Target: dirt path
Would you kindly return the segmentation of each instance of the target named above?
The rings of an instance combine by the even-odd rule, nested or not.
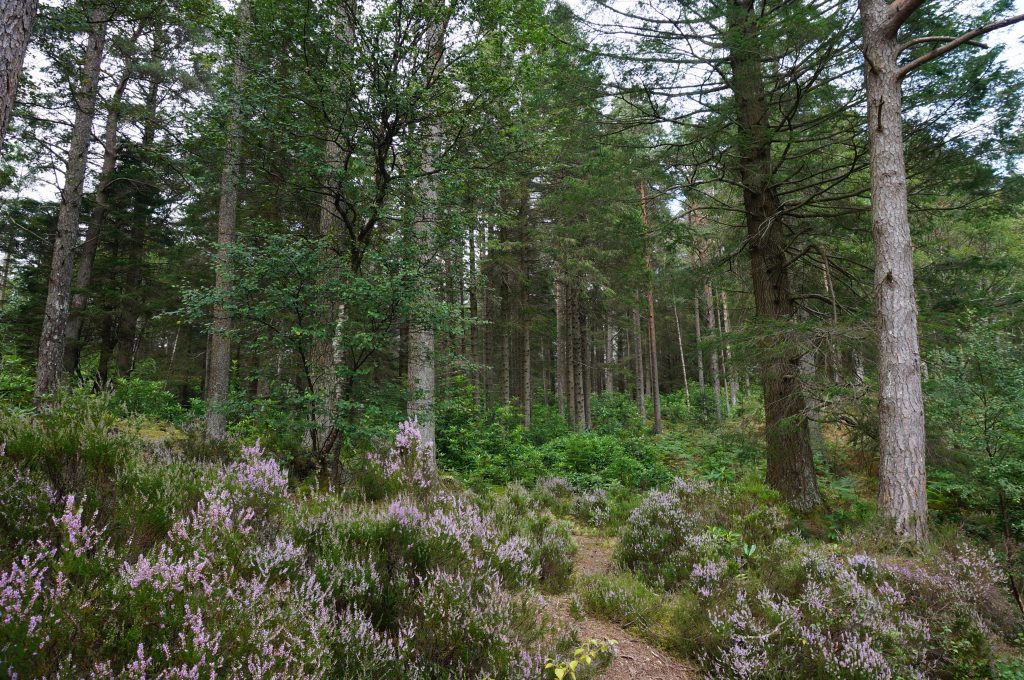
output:
[[[694,668],[664,653],[613,623],[590,617],[581,622],[574,620],[569,613],[568,596],[563,596],[559,601],[559,608],[567,625],[576,626],[582,639],[596,638],[603,639],[611,638],[619,641],[614,659],[609,667],[599,676],[604,680],[697,680],[701,677]],[[612,571],[612,556],[614,541],[608,538],[583,535],[576,535],[579,551],[576,565],[577,573],[587,576]]]

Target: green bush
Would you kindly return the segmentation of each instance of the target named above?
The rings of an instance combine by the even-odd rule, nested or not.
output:
[[[636,437],[642,433],[645,426],[639,415],[636,402],[627,394],[618,392],[603,392],[592,395],[591,402],[591,411],[594,430],[597,434],[610,435],[625,437]]]
[[[667,480],[670,476],[667,468],[657,459],[656,450],[647,442],[638,438],[624,440],[613,436],[588,432],[569,434],[558,438],[543,446],[540,450],[545,469],[564,476],[577,488],[590,488],[616,483],[635,488],[648,488]]]
[[[594,616],[608,620],[625,627],[637,627],[641,629],[650,629],[663,615],[665,598],[631,573],[626,572],[607,575],[603,574],[592,575],[580,579],[576,588],[586,612]]]
[[[111,386],[111,403],[116,412],[126,417],[139,416],[152,420],[179,424],[189,415],[189,411],[179,403],[176,397],[167,390],[164,382],[159,380],[148,380],[136,377],[115,379]]]

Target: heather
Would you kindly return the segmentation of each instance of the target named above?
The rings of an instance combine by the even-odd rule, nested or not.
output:
[[[95,420],[69,406],[33,416],[11,415],[2,421],[4,487],[0,499],[4,567],[0,575],[0,654],[11,677],[447,677],[540,678],[548,659],[570,651],[573,640],[561,637],[547,614],[544,595],[565,588],[575,547],[565,524],[545,511],[502,513],[457,486],[426,477],[418,464],[419,429],[404,423],[391,444],[368,456],[366,465],[343,489],[295,479],[262,445],[237,446],[224,459],[191,457],[181,447],[141,439],[129,423],[114,424],[94,403]]]

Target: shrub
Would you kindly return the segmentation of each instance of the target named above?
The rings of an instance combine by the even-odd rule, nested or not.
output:
[[[649,629],[662,615],[664,598],[630,572],[607,575],[598,574],[585,577],[578,582],[577,589],[585,611],[592,615],[605,619],[626,627],[636,626],[642,629]]]
[[[586,524],[597,527],[605,526],[609,519],[609,506],[608,493],[603,489],[599,488],[583,492],[574,498],[572,508],[572,514],[578,519]]]
[[[597,434],[627,437],[634,437],[639,435],[643,432],[644,424],[640,418],[636,403],[627,393],[615,392],[611,393],[601,392],[593,395],[591,399],[592,420],[594,424],[594,430]]]
[[[781,534],[786,525],[785,515],[776,507],[762,505],[759,498],[719,492],[708,482],[678,478],[668,491],[651,491],[632,512],[621,534],[617,555],[620,565],[633,570],[651,583],[666,588],[674,588],[688,580],[696,564],[720,561],[737,565],[743,564],[760,546],[772,542]]]
[[[180,404],[176,397],[167,390],[164,382],[159,380],[147,380],[136,377],[116,379],[111,386],[111,403],[116,412],[126,417],[138,415],[153,420],[179,424],[188,414],[187,409]]]
[[[537,481],[533,493],[540,506],[560,515],[567,514],[572,505],[572,500],[575,493],[573,486],[569,481],[561,477],[544,477]]]
[[[17,456],[0,456],[0,467],[13,473],[0,491],[0,529],[5,547],[0,564],[0,651],[5,673],[27,677],[420,677],[538,678],[557,641],[546,621],[534,586],[555,587],[567,581],[574,549],[567,526],[548,514],[530,510],[513,525],[500,525],[470,496],[446,492],[430,479],[431,493],[421,493],[414,434],[408,424],[374,464],[385,470],[397,463],[398,486],[389,504],[351,506],[309,484],[293,491],[285,470],[259,447],[248,447],[224,460],[185,460],[162,448],[123,447],[122,434],[36,432],[43,418],[4,426]],[[44,469],[63,445],[93,437],[107,441],[116,455],[104,458],[90,448],[89,461],[101,460],[100,475],[86,477],[90,495],[45,493]],[[134,512],[149,526],[134,533],[125,525]],[[25,515],[25,525],[14,525],[15,513]],[[101,504],[92,495],[101,490],[107,495]]]
[[[545,469],[556,471],[580,488],[590,488],[615,482],[635,488],[648,488],[668,479],[667,469],[657,458],[655,449],[641,439],[621,439],[617,437],[588,432],[569,434],[553,440],[540,449]]]

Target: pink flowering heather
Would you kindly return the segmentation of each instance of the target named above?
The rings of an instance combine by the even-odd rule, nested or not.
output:
[[[102,532],[89,523],[83,522],[82,518],[83,508],[75,503],[75,497],[72,493],[65,498],[64,512],[59,516],[53,517],[53,523],[61,530],[68,547],[76,556],[80,557],[86,554],[92,554],[101,547]]]
[[[255,445],[242,448],[242,460],[227,464],[220,473],[220,480],[245,493],[252,494],[254,498],[267,497],[285,497],[288,492],[288,474],[273,457],[268,456],[257,441]]]
[[[392,446],[385,451],[371,452],[367,457],[369,464],[388,482],[410,487],[420,490],[425,490],[431,486],[433,474],[427,462],[434,457],[432,445],[423,441],[422,432],[416,420],[407,420],[400,424]]]

